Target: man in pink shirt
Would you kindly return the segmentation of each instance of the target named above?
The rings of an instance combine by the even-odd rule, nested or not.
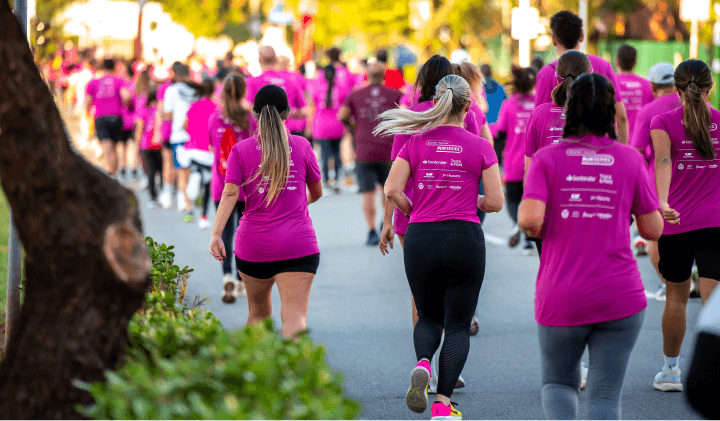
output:
[[[616,60],[616,67],[618,71],[616,78],[618,85],[616,86],[620,91],[621,97],[626,109],[628,120],[629,132],[632,136],[637,115],[641,108],[655,99],[649,81],[633,73],[637,60],[637,50],[633,47],[624,43],[619,49]]]
[[[277,68],[278,72],[283,74],[291,83],[299,88],[307,102],[308,93],[307,80],[303,74],[292,71],[290,67],[290,58],[282,55],[278,57],[278,66]],[[286,125],[291,132],[292,135],[300,136],[304,136],[307,124],[307,118],[303,117],[304,118],[295,118],[286,120]]]
[[[552,16],[550,24],[553,35],[552,39],[559,57],[569,50],[577,50],[585,35],[582,28],[582,21],[580,17],[568,11],[561,11]],[[627,113],[621,97],[616,78],[611,65],[606,61],[599,57],[588,55],[592,65],[592,73],[598,73],[608,78],[612,83],[615,89],[616,101],[616,121],[618,129],[619,141],[624,144],[628,144],[629,133]],[[555,72],[557,61],[554,61],[539,71],[536,84],[536,96],[535,103],[536,107],[552,101],[551,92],[558,84]]]
[[[263,46],[258,50],[260,66],[263,72],[260,76],[247,79],[247,98],[248,102],[253,103],[257,92],[263,87],[267,85],[276,85],[283,89],[286,93],[292,110],[289,118],[296,119],[306,118],[309,113],[309,109],[300,85],[285,72],[277,70],[278,65],[278,61],[275,50],[269,46]],[[286,126],[291,120],[286,121]]]

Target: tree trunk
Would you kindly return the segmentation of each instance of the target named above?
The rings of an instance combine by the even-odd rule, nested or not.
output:
[[[33,60],[33,55],[7,0],[0,0],[0,182],[9,202],[25,253],[25,300],[17,326],[13,328],[10,343],[0,367],[0,417],[12,419],[45,418],[80,418],[74,406],[92,403],[92,396],[72,385],[75,379],[87,382],[104,381],[104,371],[114,370],[123,359],[128,341],[127,327],[130,319],[143,303],[145,290],[150,284],[149,269],[151,264],[143,238],[136,197],[132,193],[95,168],[72,149],[57,107]]]

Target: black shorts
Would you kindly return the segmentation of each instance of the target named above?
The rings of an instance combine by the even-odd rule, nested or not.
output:
[[[124,141],[123,138],[123,132],[122,127],[123,123],[120,117],[114,116],[103,116],[95,119],[95,127],[98,140],[103,141],[109,140],[115,143]]]
[[[720,227],[714,227],[690,231],[685,233],[661,236],[658,242],[659,258],[659,270],[665,280],[675,283],[681,283],[691,278],[693,263],[697,264],[699,277],[720,280]]]
[[[251,262],[240,259],[235,255],[236,267],[242,273],[258,279],[269,279],[280,273],[299,272],[316,274],[320,259],[320,253],[299,258],[278,261],[264,262]]]
[[[392,162],[386,162],[356,162],[356,173],[358,181],[360,193],[375,191],[376,183],[383,187],[388,177]]]
[[[168,141],[163,141],[162,144],[162,148],[165,149],[172,151],[173,149],[173,145]]]
[[[122,131],[121,140],[123,142],[127,142],[131,140],[134,136],[134,134],[132,130],[124,130]]]

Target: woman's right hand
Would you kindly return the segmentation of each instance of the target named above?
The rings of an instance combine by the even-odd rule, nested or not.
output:
[[[226,252],[224,244],[222,240],[221,236],[215,235],[211,237],[209,249],[210,253],[221,263],[226,256]]]
[[[391,224],[384,224],[382,232],[380,238],[380,242],[379,247],[381,252],[383,256],[389,253],[388,246],[391,250],[393,248],[394,240],[394,230]]]
[[[661,204],[661,211],[664,218],[668,223],[675,225],[679,225],[680,223],[679,213],[670,207],[668,203],[666,202]]]

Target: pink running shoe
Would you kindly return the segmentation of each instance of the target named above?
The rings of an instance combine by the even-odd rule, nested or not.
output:
[[[429,361],[421,360],[411,372],[411,384],[406,396],[406,402],[409,409],[414,412],[418,413],[422,413],[427,409],[428,403],[428,387],[431,375]]]
[[[457,410],[453,406],[458,404],[452,402],[448,407],[441,402],[434,402],[432,408],[432,416],[431,420],[462,420],[462,414]]]

